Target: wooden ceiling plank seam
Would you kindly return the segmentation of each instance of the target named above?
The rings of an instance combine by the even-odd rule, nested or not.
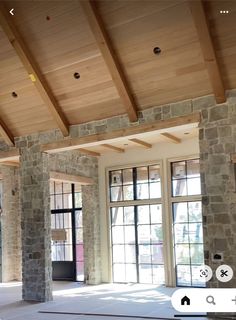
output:
[[[10,15],[6,10],[4,4],[0,2],[0,23],[10,43],[19,57],[29,76],[32,75],[32,82],[35,86],[44,102],[48,108],[53,117],[64,136],[69,136],[69,125],[67,120],[61,109],[58,104],[49,86],[41,72],[37,64],[24,41],[12,21],[8,16]]]
[[[6,125],[4,121],[0,118],[0,134],[8,146],[12,146],[16,145],[14,143],[14,137],[10,130],[9,129]]]
[[[137,113],[138,109],[135,101],[130,89],[125,75],[115,52],[114,51],[111,41],[105,28],[101,17],[99,14],[94,1],[89,0],[85,1],[81,0],[80,3],[83,9],[86,16],[92,32],[106,64],[116,87],[121,99],[122,100],[128,114],[130,121],[134,122],[138,120],[138,115]]]
[[[92,156],[97,157],[101,155],[99,152],[97,152],[83,148],[79,148],[78,151],[85,154]]]
[[[151,149],[152,147],[152,145],[151,144],[144,141],[136,138],[131,138],[133,139],[129,139],[129,141],[133,142],[147,149]]]
[[[124,153],[125,151],[123,148],[117,147],[110,144],[101,144],[102,147],[106,148],[119,153]]]
[[[113,139],[128,138],[126,137],[134,138],[135,135],[151,132],[159,130],[164,130],[170,128],[177,127],[182,125],[198,123],[200,122],[200,112],[196,112],[191,114],[172,118],[164,120],[158,120],[151,123],[128,127],[129,128],[115,130],[111,132],[107,133],[99,133],[82,137],[72,138],[51,143],[41,145],[41,151],[49,153],[55,153],[69,150],[73,150],[77,149],[81,147],[84,148],[96,145],[100,145],[105,143]]]
[[[167,132],[163,132],[165,133],[161,133],[161,135],[169,140],[174,143],[178,143],[177,144],[181,143],[181,139],[175,136],[174,135]]]
[[[209,29],[207,19],[202,0],[198,0],[194,1],[190,0],[188,2],[197,32],[203,56],[207,69],[210,81],[217,103],[224,103],[226,100],[225,90],[223,81],[216,55],[214,48],[213,43]]]

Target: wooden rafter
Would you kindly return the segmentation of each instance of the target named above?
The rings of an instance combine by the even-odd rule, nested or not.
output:
[[[102,144],[102,146],[106,148],[114,151],[119,153],[123,153],[126,151],[122,148],[121,148],[108,144]]]
[[[14,138],[12,134],[7,127],[3,121],[3,120],[0,119],[0,134],[6,143],[7,144],[10,146],[14,146]]]
[[[32,55],[26,45],[12,21],[12,18],[10,18],[9,12],[6,11],[4,4],[0,1],[0,23],[10,43],[14,49],[20,59],[31,79],[36,88],[44,102],[48,108],[53,118],[62,132],[64,136],[69,135],[69,127],[68,123],[57,102],[51,90]]]
[[[142,140],[134,138],[128,140],[132,142],[133,142],[147,149],[153,148],[152,147],[152,145]]]
[[[72,175],[55,171],[51,171],[50,174],[50,179],[54,181],[60,181],[72,183],[75,183],[83,185],[92,185],[94,182],[92,178],[88,177],[86,177],[78,175]]]
[[[203,56],[208,72],[209,77],[217,103],[222,103],[226,101],[225,91],[223,82],[216,56],[213,44],[209,30],[207,20],[204,9],[203,4],[201,0],[189,0],[189,4],[192,15],[195,25],[200,43],[201,48]]]
[[[114,83],[123,102],[129,117],[130,121],[137,121],[138,118],[137,113],[137,107],[125,76],[117,57],[114,51],[110,40],[108,35],[106,31],[102,20],[96,8],[94,1],[86,0],[79,1],[87,17],[89,24],[97,43],[103,57],[108,68]]]
[[[87,154],[91,156],[95,156],[96,157],[102,155],[100,153],[86,149],[82,148],[79,148],[78,151],[80,151],[82,153]]]
[[[169,133],[165,132],[160,134],[169,140],[174,143],[178,143],[177,144],[181,143],[181,139]]]
[[[188,124],[199,123],[200,121],[200,115],[198,112],[191,114],[164,120],[159,120],[155,122],[147,124],[142,124],[137,126],[133,126],[123,129],[116,130],[112,132],[104,133],[99,133],[82,137],[68,139],[42,145],[41,150],[48,153],[55,153],[70,150],[75,150],[79,148],[85,148],[93,146],[108,143],[112,143],[113,139],[128,138],[134,138],[135,135],[154,131],[163,130],[162,133],[166,129],[180,126]]]

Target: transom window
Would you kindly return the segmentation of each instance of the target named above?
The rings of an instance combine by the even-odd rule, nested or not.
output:
[[[151,165],[149,166],[142,166],[138,167],[119,170],[110,171],[109,175],[110,183],[110,201],[112,202],[123,201],[149,199],[161,198],[160,165]]]

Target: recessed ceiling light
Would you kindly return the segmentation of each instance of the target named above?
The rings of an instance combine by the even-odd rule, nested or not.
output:
[[[74,73],[74,78],[77,79],[81,78],[80,77],[80,74],[77,72]]]
[[[161,51],[160,47],[154,47],[153,51],[154,53],[154,54],[158,55],[162,52]]]
[[[128,143],[125,143],[124,146],[128,146]]]
[[[185,136],[186,135],[190,134],[190,132],[184,132]]]
[[[12,92],[12,97],[17,98],[18,96],[16,92]]]

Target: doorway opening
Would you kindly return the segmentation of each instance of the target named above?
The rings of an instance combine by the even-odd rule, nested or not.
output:
[[[76,184],[52,181],[50,184],[51,212],[51,223],[52,239],[51,243],[52,259],[52,271],[53,280],[84,281],[84,275],[83,228],[82,198],[81,195],[81,186]]]

